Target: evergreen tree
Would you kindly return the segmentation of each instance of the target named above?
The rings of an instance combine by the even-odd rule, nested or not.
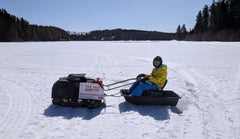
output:
[[[176,38],[177,40],[181,40],[185,39],[185,38],[187,34],[188,33],[186,29],[185,24],[184,25],[183,23],[182,28],[179,24],[176,31]]]
[[[219,30],[227,28],[228,22],[227,7],[226,2],[225,4],[225,0],[224,0],[217,2],[216,5],[217,23],[217,29]]]
[[[203,27],[202,22],[203,24],[202,20],[203,21],[202,17],[202,13],[201,10],[200,10],[196,18],[196,23],[194,29],[196,33],[203,32]]]
[[[240,29],[240,0],[230,0],[228,1],[229,5],[229,13],[230,19],[232,23],[232,26],[236,29]]]
[[[181,40],[182,38],[181,30],[181,26],[179,24],[176,31],[176,38],[177,40]]]
[[[217,17],[216,8],[216,4],[214,0],[213,1],[213,2],[210,8],[210,12],[209,23],[209,29],[212,30],[216,30],[217,28]]]
[[[209,10],[207,5],[205,5],[203,11],[202,15],[203,13],[202,22],[203,31],[207,31],[208,30],[209,18],[209,11],[208,13]]]
[[[181,33],[184,35],[188,34],[187,33],[187,31],[184,23],[181,29]]]
[[[181,32],[181,26],[179,24],[176,31],[177,34],[180,34]]]

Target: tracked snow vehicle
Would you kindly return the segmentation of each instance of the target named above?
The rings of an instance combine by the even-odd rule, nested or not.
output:
[[[98,107],[102,105],[104,105],[105,99],[104,101],[104,96],[103,85],[101,79],[97,78],[97,79],[86,78],[84,74],[70,74],[66,77],[63,77],[56,81],[53,86],[52,89],[52,103],[56,105],[66,106],[79,107],[84,107],[93,108]]]

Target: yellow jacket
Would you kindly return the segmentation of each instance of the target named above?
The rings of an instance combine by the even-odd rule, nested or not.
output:
[[[151,74],[145,74],[145,77],[149,77],[148,81],[152,83],[153,83],[159,87],[161,87],[161,89],[164,85],[166,81],[167,77],[167,66],[165,65],[160,66],[162,67],[156,68],[154,67]]]

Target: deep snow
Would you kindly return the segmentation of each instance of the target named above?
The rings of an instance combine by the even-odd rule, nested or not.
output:
[[[0,138],[4,139],[11,138],[102,138],[106,139],[119,138],[178,138],[182,139],[201,138],[223,138],[227,139],[240,138],[240,42],[189,42],[167,41],[142,41],[96,42],[92,42],[39,42],[17,43],[0,43],[0,113],[1,117],[0,122]],[[176,107],[164,106],[138,106],[127,103],[123,97],[106,97],[107,106],[104,108],[91,109],[83,108],[76,108],[56,106],[51,104],[51,88],[54,82],[60,77],[66,76],[71,73],[87,73],[87,77],[95,78],[100,77],[104,84],[108,84],[125,79],[134,77],[140,73],[150,73],[152,69],[152,59],[157,55],[162,56],[165,64],[168,66],[168,83],[165,89],[174,91],[179,94],[182,98]],[[117,89],[105,93],[110,94],[116,94],[121,89]]]

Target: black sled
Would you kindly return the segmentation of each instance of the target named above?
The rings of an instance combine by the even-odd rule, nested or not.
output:
[[[123,89],[120,91],[121,93],[124,97],[127,102],[138,105],[165,105],[176,106],[180,98],[181,97],[174,92],[169,90],[163,90],[163,88],[162,88],[158,90],[153,90],[143,91],[142,96],[130,96],[128,95],[128,91],[127,89]],[[166,85],[167,81],[166,82],[164,86]]]

